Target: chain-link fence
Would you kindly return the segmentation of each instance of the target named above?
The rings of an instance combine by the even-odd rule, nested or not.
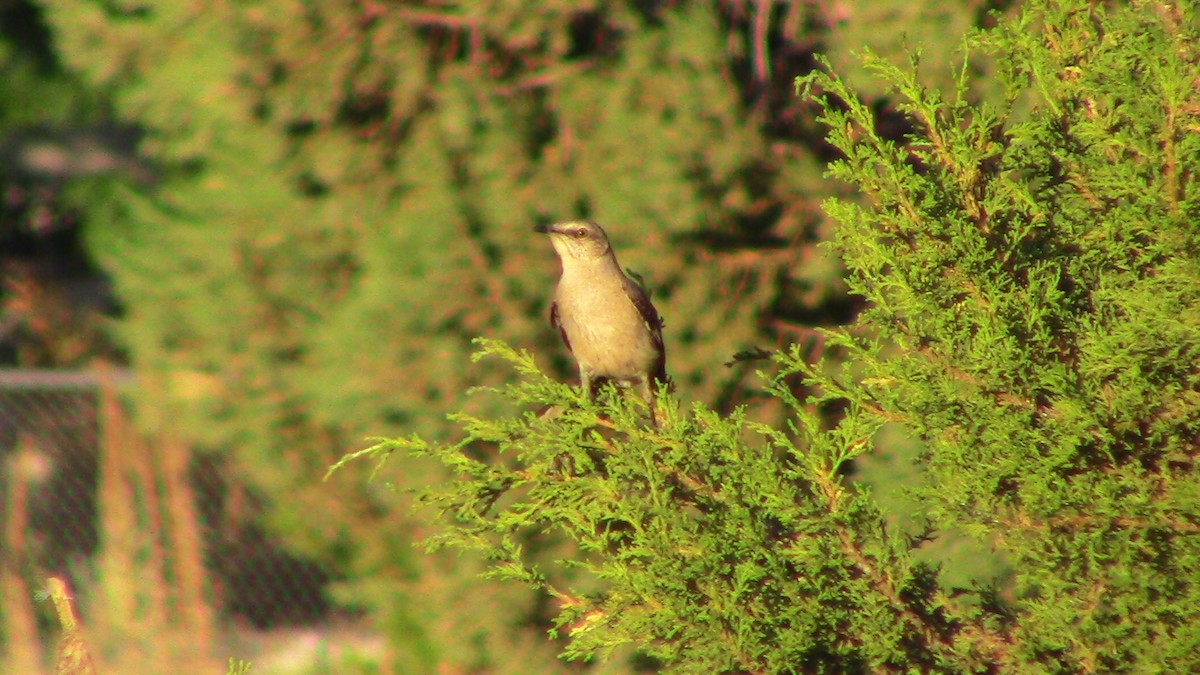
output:
[[[318,567],[287,555],[253,526],[253,503],[227,473],[219,457],[199,455],[171,435],[147,437],[133,429],[117,392],[136,385],[127,373],[110,369],[91,371],[0,371],[0,591],[0,673],[45,672],[55,635],[50,608],[35,600],[49,575],[65,579],[74,594],[90,637],[123,672],[214,672],[207,667],[224,651],[216,642],[227,626],[271,627],[320,623],[329,616],[322,589],[328,580]]]

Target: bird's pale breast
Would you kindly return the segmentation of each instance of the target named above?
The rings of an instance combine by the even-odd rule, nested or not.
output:
[[[596,375],[620,379],[637,379],[639,375],[652,371],[659,350],[652,341],[650,329],[624,289],[624,274],[601,273],[586,269],[564,270],[556,292],[560,321],[570,343],[573,354],[582,367]]]

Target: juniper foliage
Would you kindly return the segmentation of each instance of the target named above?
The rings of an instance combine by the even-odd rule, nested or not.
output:
[[[1012,603],[988,621],[1000,627],[1006,663],[1073,670],[1194,670],[1200,663],[1195,569],[1200,561],[1200,484],[1195,465],[1200,449],[1200,193],[1194,179],[1200,164],[1199,23],[1195,5],[1134,2],[1120,9],[1064,0],[1032,3],[1018,21],[972,41],[992,56],[1006,98],[998,103],[972,104],[963,88],[948,100],[916,83],[913,71],[870,58],[867,63],[893,90],[915,133],[898,143],[875,134],[873,115],[838,78],[820,73],[802,81],[808,92],[823,92],[831,141],[846,155],[831,172],[859,186],[871,204],[830,201],[826,209],[841,222],[835,246],[847,263],[850,287],[872,303],[859,322],[870,332],[840,331],[830,337],[847,351],[853,372],[815,376],[814,382],[876,418],[898,423],[927,442],[921,495],[934,528],[963,528],[1001,550],[1015,571]]]
[[[568,638],[564,655],[572,659],[606,655],[621,645],[634,645],[665,667],[680,672],[779,672],[838,664],[849,667],[939,663],[952,657],[947,622],[932,595],[932,570],[911,560],[909,541],[890,532],[870,496],[849,489],[841,475],[847,463],[865,450],[880,421],[863,415],[848,416],[835,430],[824,429],[821,415],[794,397],[785,383],[794,370],[785,368],[769,389],[794,406],[795,422],[788,433],[746,421],[744,410],[723,418],[699,403],[685,410],[664,393],[658,402],[661,420],[651,425],[646,407],[634,397],[608,387],[596,402],[541,373],[530,355],[495,341],[482,341],[478,357],[501,357],[523,376],[518,382],[489,391],[525,408],[522,414],[496,419],[455,415],[466,435],[457,443],[440,445],[417,438],[385,440],[359,454],[386,458],[395,450],[440,460],[457,478],[426,489],[421,500],[448,518],[449,526],[427,540],[431,548],[452,547],[479,552],[491,561],[490,577],[526,583],[547,593],[558,603],[554,632]],[[551,412],[538,414],[534,408],[549,404]],[[791,356],[780,361],[799,367]]]

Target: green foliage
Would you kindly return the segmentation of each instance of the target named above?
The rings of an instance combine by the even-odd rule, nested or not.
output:
[[[866,450],[880,422],[855,414],[833,429],[823,429],[820,415],[793,396],[784,382],[802,365],[797,354],[779,357],[785,368],[771,386],[772,393],[789,403],[796,418],[790,435],[746,421],[743,410],[724,417],[697,403],[684,410],[668,394],[660,396],[658,424],[651,424],[644,403],[609,388],[596,403],[539,372],[530,355],[486,340],[479,355],[504,358],[523,378],[495,393],[524,408],[549,404],[548,412],[489,419],[457,414],[465,436],[453,444],[432,444],[417,438],[384,441],[364,453],[384,458],[397,451],[439,459],[454,478],[424,490],[421,501],[447,516],[449,527],[427,540],[432,549],[447,546],[480,552],[491,562],[490,576],[539,588],[556,600],[555,631],[568,639],[564,652],[567,658],[590,658],[631,643],[665,667],[680,672],[782,672],[831,666],[879,668],[961,661],[945,638],[950,628],[933,595],[932,570],[910,561],[908,540],[890,534],[870,496],[847,489],[842,476],[846,463]]]
[[[429,544],[476,551],[490,561],[490,576],[538,588],[556,600],[554,624],[568,658],[590,658],[630,644],[676,673],[901,670],[951,672],[1193,672],[1200,668],[1200,476],[1195,467],[1200,448],[1200,194],[1194,177],[1200,164],[1200,19],[1194,6],[1136,2],[1112,8],[1076,0],[1040,0],[994,30],[972,36],[969,48],[988,57],[1002,96],[974,103],[968,68],[949,94],[920,84],[917,58],[904,68],[868,54],[863,63],[887,88],[909,131],[889,136],[868,104],[838,76],[819,72],[801,80],[802,91],[822,104],[831,142],[843,155],[830,172],[862,189],[867,203],[832,200],[825,206],[841,224],[831,245],[846,261],[851,289],[871,302],[855,326],[825,332],[828,349],[842,359],[808,363],[799,347],[776,357],[781,369],[767,390],[790,411],[787,432],[747,421],[741,408],[728,415],[661,397],[658,425],[637,400],[610,389],[596,403],[540,374],[530,355],[487,340],[481,352],[507,361],[522,379],[496,392],[522,411],[509,416],[456,415],[464,435],[457,443],[433,443],[419,437],[382,442],[364,454],[382,457],[398,451],[439,459],[450,478],[423,491],[421,499],[445,520]],[[867,488],[846,482],[851,462],[873,452],[886,427],[923,442],[913,496],[923,507],[922,527],[910,533],[894,525]],[[930,534],[964,531],[1005,559],[1012,581],[950,587],[933,567],[914,561]],[[810,389],[793,391],[797,375]]]
[[[1200,596],[1193,571],[1199,562],[1195,428],[1200,424],[1200,249],[1195,225],[1200,208],[1194,173],[1200,164],[1199,52],[1200,25],[1193,6],[1137,4],[1116,10],[1064,1],[1034,3],[1018,21],[972,41],[991,56],[1008,97],[998,103],[971,104],[963,86],[949,100],[917,83],[914,71],[868,57],[867,63],[892,89],[914,132],[902,143],[879,136],[872,112],[837,78],[820,74],[805,83],[829,95],[825,118],[834,144],[846,155],[831,172],[861,187],[871,205],[832,201],[826,207],[841,223],[835,244],[848,266],[850,287],[873,303],[859,321],[872,331],[839,331],[830,338],[848,352],[854,371],[813,380],[872,415],[900,424],[927,442],[921,495],[935,528],[962,527],[999,548],[1016,570],[1010,660],[1030,667],[1185,671],[1197,668],[1196,609]]]

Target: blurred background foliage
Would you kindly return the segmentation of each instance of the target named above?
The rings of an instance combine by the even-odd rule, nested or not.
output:
[[[537,222],[590,217],[607,227],[623,264],[643,275],[667,323],[668,366],[681,396],[725,410],[747,403],[758,420],[778,419],[750,365],[724,366],[736,352],[802,342],[819,351],[812,327],[847,323],[861,304],[844,290],[838,265],[816,246],[829,234],[819,201],[847,189],[822,178],[831,150],[791,83],[823,54],[882,111],[884,134],[904,134],[852,55],[867,48],[900,62],[904,45],[924,45],[928,85],[949,86],[961,37],[1010,3],[879,0],[874,2],[658,1],[307,2],[298,0],[195,3],[141,0],[7,0],[1,4],[0,146],[3,150],[4,358],[6,366],[74,366],[99,357],[128,363],[139,382],[130,403],[142,431],[179,435],[194,453],[192,464],[220,477],[219,513],[237,490],[251,506],[236,526],[319,572],[328,606],[365,620],[386,637],[384,672],[549,672],[563,668],[546,638],[546,598],[476,579],[478,560],[423,556],[410,545],[420,533],[404,499],[354,466],[322,483],[327,465],[371,436],[448,433],[445,413],[482,404],[464,393],[505,375],[469,361],[470,339],[485,334],[536,351],[542,364],[569,379],[573,368],[545,319],[556,268],[547,243],[530,232]],[[866,478],[886,490],[904,478],[887,467],[859,466]],[[214,602],[230,614],[256,599],[213,592]],[[394,478],[416,486],[435,475],[415,464]]]

